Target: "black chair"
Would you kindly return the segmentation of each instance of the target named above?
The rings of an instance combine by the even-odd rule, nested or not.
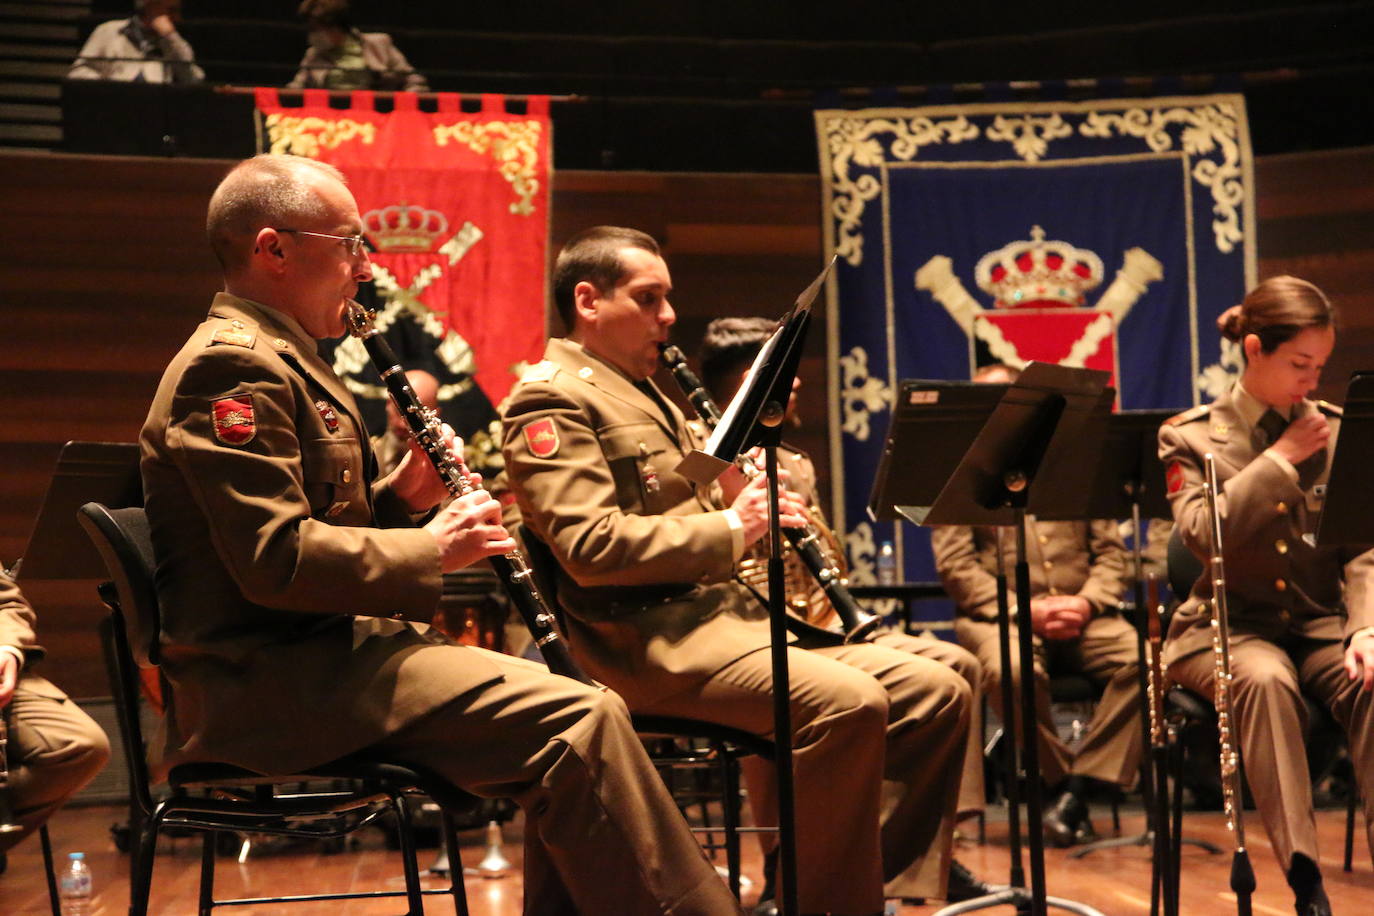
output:
[[[111,610],[100,626],[131,785],[132,839],[129,914],[143,916],[148,910],[157,840],[163,827],[178,827],[203,832],[199,909],[201,916],[221,905],[405,896],[410,916],[423,916],[423,894],[450,894],[458,916],[469,914],[459,869],[446,889],[422,889],[406,797],[424,793],[444,807],[443,831],[448,850],[457,859],[456,831],[447,810],[472,804],[471,797],[418,767],[356,754],[302,773],[265,775],[224,763],[194,763],[175,767],[169,775],[170,795],[157,801],[152,794],[139,715],[139,667],[157,668],[160,611],[153,583],[154,560],[147,517],[141,508],[110,509],[98,503],[86,503],[77,517],[103,558],[113,580],[100,585],[100,597]],[[214,900],[215,836],[223,831],[336,840],[388,814],[395,813],[406,890],[304,895]],[[312,791],[302,787],[321,781],[349,788]]]
[[[715,723],[679,717],[631,714],[632,725],[649,748],[651,758],[681,807],[702,801],[707,793],[697,788],[678,792],[670,773],[677,768],[715,767],[720,783],[719,795],[722,806],[722,827],[727,863],[727,881],[737,899],[740,894],[740,834],[751,828],[740,827],[739,759],[756,755],[772,760],[774,755],[774,743],[752,733]],[[557,561],[547,546],[525,526],[521,525],[518,533],[539,589],[557,615],[556,579]],[[704,847],[709,854],[719,847],[709,838],[716,830],[702,806],[703,826],[690,828],[695,832],[709,834]],[[776,830],[772,828],[753,828],[754,832]],[[560,630],[567,632],[560,615]]]

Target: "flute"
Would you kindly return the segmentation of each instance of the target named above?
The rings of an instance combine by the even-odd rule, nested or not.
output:
[[[1230,688],[1232,679],[1229,646],[1229,618],[1215,459],[1210,452],[1204,458],[1206,479],[1204,489],[1211,530],[1211,553],[1209,562],[1212,588],[1212,631],[1214,664],[1214,704],[1217,712],[1220,747],[1220,766],[1226,823],[1234,838],[1234,849],[1231,873],[1231,888],[1237,894],[1238,912],[1243,916],[1251,916],[1250,896],[1255,887],[1255,878],[1248,856],[1244,833],[1242,771],[1239,752],[1234,743],[1233,730],[1235,720]]]

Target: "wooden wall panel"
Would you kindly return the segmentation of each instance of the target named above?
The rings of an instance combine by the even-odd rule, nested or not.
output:
[[[0,192],[8,206],[0,237],[7,259],[0,276],[0,308],[5,330],[0,366],[0,561],[11,563],[23,552],[61,443],[71,439],[133,440],[163,366],[203,314],[220,280],[203,238],[204,203],[229,163],[207,160],[0,154]],[[692,354],[709,319],[720,315],[781,314],[821,265],[820,190],[814,175],[674,174],[563,171],[555,175],[551,237],[554,248],[575,231],[601,222],[632,225],[655,234],[667,246],[678,318],[674,338]],[[1337,398],[1350,369],[1374,364],[1374,148],[1265,158],[1258,163],[1260,275],[1292,272],[1324,286],[1342,309],[1343,333],[1321,393]],[[88,587],[37,583],[27,587],[41,597],[42,630],[54,658],[48,669],[78,696],[106,694],[92,626],[100,612]],[[828,478],[823,304],[802,364],[804,429],[791,437],[814,456],[824,483]]]

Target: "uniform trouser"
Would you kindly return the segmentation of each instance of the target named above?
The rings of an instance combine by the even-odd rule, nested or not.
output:
[[[1131,784],[1138,775],[1143,749],[1140,696],[1138,679],[1139,661],[1135,629],[1118,614],[1098,616],[1087,623],[1079,637],[1072,640],[1044,640],[1034,636],[1039,765],[1045,784],[1055,786],[1069,775],[1089,777],[1123,786]],[[1072,750],[1059,738],[1051,716],[1047,672],[1076,672],[1105,687],[1077,750]],[[985,694],[1004,721],[1008,721],[1002,706],[1000,648],[997,623],[959,618],[956,622],[956,634],[960,643],[973,652],[983,667]],[[1017,626],[1011,626],[1013,680],[1019,689],[1019,647]],[[1015,711],[1016,735],[1020,735],[1020,704]]]
[[[938,662],[953,670],[969,685],[971,692],[969,730],[964,755],[958,807],[959,813],[983,810],[986,800],[984,773],[982,710],[982,667],[974,655],[954,642],[930,636],[918,636],[892,631],[885,631],[874,637],[873,642]]]
[[[525,914],[662,914],[712,916],[739,912],[738,904],[710,865],[647,757],[618,695],[549,674],[542,665],[494,653],[484,653],[503,670],[504,679],[463,695],[374,746],[397,759],[429,767],[454,784],[479,795],[514,797],[525,813]]]
[[[799,905],[803,913],[861,914],[882,911],[884,891],[893,896],[942,897],[947,876],[961,762],[966,740],[970,691],[964,680],[944,665],[879,645],[858,645],[788,650],[792,718]],[[643,707],[644,712],[709,720],[769,737],[773,730],[771,653],[764,648],[730,662],[696,687]],[[745,767],[751,793],[773,793],[771,765]]]
[[[108,761],[110,750],[107,737],[98,725],[72,701],[42,678],[20,677],[11,702],[7,756],[9,771],[8,797],[16,819],[23,829],[19,832],[0,835],[0,852],[12,847],[38,828],[72,796],[91,780]]]
[[[1346,732],[1354,771],[1362,798],[1370,850],[1374,850],[1374,694],[1360,689],[1361,681],[1350,681],[1343,668],[1343,647],[1338,643],[1299,639],[1283,646],[1256,637],[1233,634],[1231,646],[1232,703],[1245,777],[1281,867],[1289,869],[1293,853],[1301,853],[1318,862],[1317,837],[1310,776],[1305,750],[1307,708],[1301,694],[1306,692],[1327,706]],[[1211,698],[1216,677],[1213,652],[1204,650],[1170,662],[1169,679]]]

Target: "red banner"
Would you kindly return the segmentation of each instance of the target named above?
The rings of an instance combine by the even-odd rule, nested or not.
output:
[[[507,114],[504,96],[482,95],[480,112],[463,112],[458,94],[440,93],[437,112],[421,112],[415,94],[396,92],[393,112],[377,112],[371,91],[354,91],[349,108],[330,108],[325,90],[305,90],[301,107],[284,107],[275,89],[256,90],[263,149],[311,157],[339,167],[348,178],[375,252],[372,256],[377,289],[386,305],[379,317],[379,329],[403,315],[426,327],[446,330],[439,354],[456,369],[463,363],[492,404],[501,403],[524,363],[538,361],[543,350],[546,247],[548,234],[551,128],[547,97],[530,97],[525,115]]]

